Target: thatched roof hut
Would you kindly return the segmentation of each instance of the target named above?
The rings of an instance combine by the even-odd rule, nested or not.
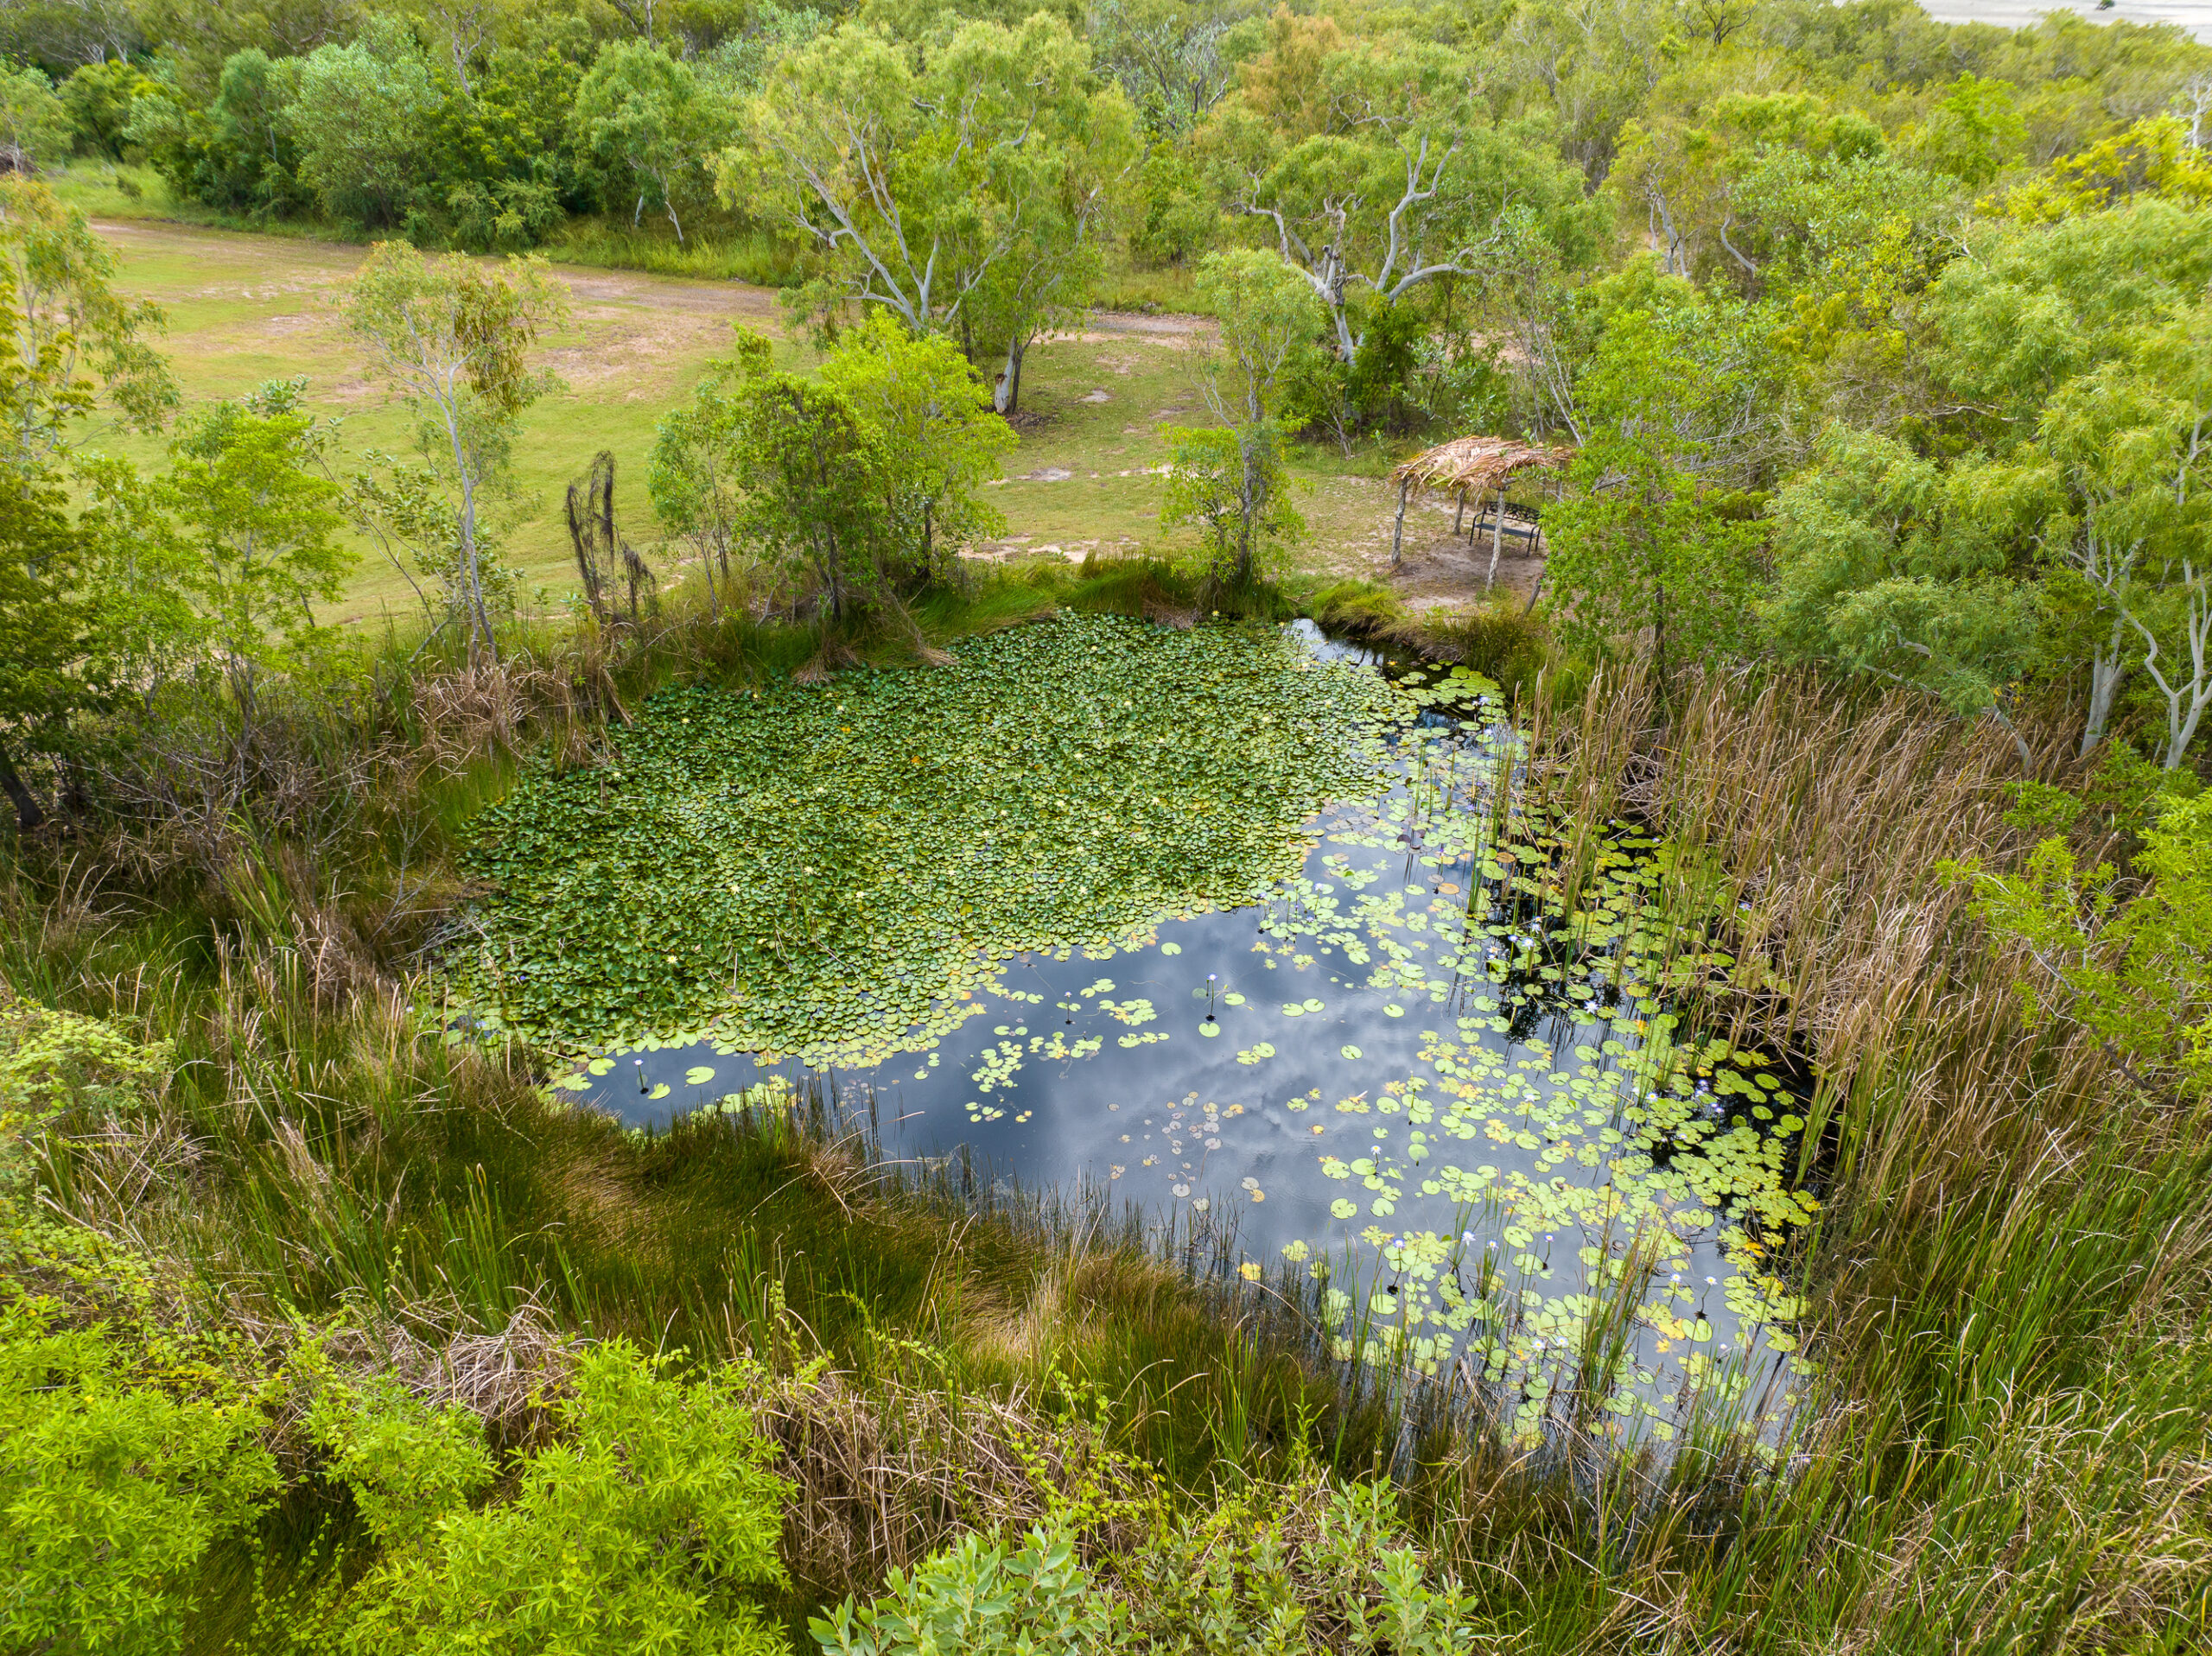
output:
[[[1400,485],[1397,515],[1394,528],[1392,562],[1395,566],[1401,555],[1405,511],[1411,495],[1416,491],[1447,493],[1462,501],[1502,489],[1510,477],[1526,469],[1563,471],[1577,452],[1572,446],[1533,444],[1502,436],[1471,435],[1453,439],[1411,457],[1396,466],[1389,475]],[[1493,549],[1492,574],[1494,579],[1497,558]]]
[[[1525,469],[1563,470],[1576,453],[1573,447],[1532,444],[1505,437],[1473,435],[1452,440],[1413,456],[1394,469],[1391,479],[1402,485],[1460,495],[1480,495],[1501,486],[1510,475]]]

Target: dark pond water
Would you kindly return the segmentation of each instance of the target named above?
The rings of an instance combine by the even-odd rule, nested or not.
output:
[[[1796,1106],[1770,1058],[1689,1038],[1667,1012],[1649,910],[1665,850],[1616,824],[1593,879],[1563,916],[1538,900],[1544,823],[1497,826],[1497,787],[1515,773],[1516,737],[1491,711],[1432,710],[1398,739],[1388,790],[1321,812],[1300,874],[1258,906],[1167,917],[1135,948],[1019,955],[951,1008],[962,1019],[930,1050],[826,1076],[848,1098],[867,1096],[887,1156],[926,1158],[958,1153],[1032,1190],[1081,1178],[1160,1218],[1233,1222],[1248,1273],[1315,1272],[1343,1333],[1338,1353],[1479,1382],[1536,1431],[1557,1390],[1596,1367],[1618,1431],[1670,1436],[1688,1399],[1728,1403],[1752,1427],[1771,1423],[1789,1399],[1789,1294],[1764,1269],[1766,1249],[1812,1209],[1790,1191]],[[806,1072],[707,1044],[607,1052],[568,1082],[574,1096],[645,1126]],[[1300,636],[1330,657],[1382,665],[1303,626]]]

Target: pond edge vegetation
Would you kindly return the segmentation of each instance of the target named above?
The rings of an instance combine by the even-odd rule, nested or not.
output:
[[[1016,1439],[1060,1443],[1071,1418],[1095,1421],[1095,1456],[1134,1455],[1168,1503],[1230,1501],[1245,1482],[1397,1473],[1403,1507],[1472,1632],[1580,1640],[1655,1595],[1677,1628],[1767,1621],[1935,1636],[1927,1615],[1993,1629],[2036,1625],[2063,1595],[2147,1634],[2177,1626],[2164,1571],[2185,1566],[2202,1448],[2188,1393],[2207,1361],[2184,1310],[2212,1246],[2193,1197],[2207,1169],[2196,1106],[2113,1091],[2110,1041],[2018,993],[2043,969],[2033,942],[1980,921],[1967,860],[1985,880],[2021,878],[2056,812],[2087,866],[2137,809],[2071,760],[2063,708],[2020,713],[2044,774],[2078,791],[2024,794],[2005,733],[1929,713],[1910,693],[1854,696],[1788,676],[1680,675],[1662,705],[1647,669],[1594,665],[1572,699],[1531,675],[1520,701],[1554,796],[1586,821],[1627,812],[1711,856],[1744,897],[1734,949],[1764,956],[1789,994],[1719,1010],[1815,1060],[1826,1210],[1802,1258],[1827,1402],[1801,1424],[1778,1478],[1723,1436],[1641,1466],[1574,1427],[1569,1399],[1538,1450],[1516,1450],[1475,1420],[1340,1394],[1297,1317],[1271,1322],[1217,1248],[1172,1267],[1122,1230],[976,1209],[970,1191],[873,1192],[850,1152],[785,1114],[697,1122],[643,1140],[570,1114],[559,1172],[516,1164],[517,1126],[546,1110],[527,1052],[425,1045],[404,998],[444,904],[466,898],[439,847],[530,749],[590,753],[655,683],[803,669],[822,650],[816,630],[703,624],[674,605],[653,638],[581,631],[485,663],[422,660],[379,691],[394,716],[372,759],[354,728],[323,727],[352,760],[353,802],[412,794],[405,808],[348,825],[298,789],[289,820],[97,848],[197,905],[166,912],[79,874],[92,845],[19,846],[8,884],[12,992],[175,1047],[167,1082],[134,1096],[98,1045],[40,1059],[66,1113],[15,1123],[25,1175],[72,1223],[67,1245],[12,1233],[69,1322],[104,1313],[124,1353],[181,1342],[232,1409],[267,1418],[269,1364],[292,1361],[294,1317],[327,1319],[358,1374],[444,1374],[428,1392],[474,1407],[505,1453],[553,1429],[526,1399],[578,1328],[831,1386],[850,1420],[923,1407],[915,1396],[1029,1399]],[[364,1508],[321,1474],[168,1583],[238,1634],[285,1593],[345,1597],[329,1550]],[[1195,622],[1188,576],[1138,562],[1048,577],[988,575],[915,608],[922,637],[1032,622],[1065,606]],[[1117,1558],[1105,1496],[1026,1485],[1014,1506],[965,1512],[917,1496],[920,1539],[851,1541],[844,1573],[796,1562],[786,1615],[813,1615],[956,1533],[1066,1515],[1085,1570]],[[924,1239],[945,1281],[866,1292],[878,1224]],[[515,1268],[548,1226],[623,1237],[594,1264],[540,1249],[536,1271]],[[982,1439],[938,1415],[913,1441],[963,1469]],[[2088,1529],[2037,1520],[2085,1482],[2109,1498]],[[1954,1526],[1942,1593],[1929,1592],[1918,1526]],[[677,1241],[698,1224],[743,1240],[738,1254]],[[399,1145],[416,1159],[411,1191],[392,1177]],[[1191,1377],[1170,1403],[1151,1369]],[[1279,614],[1293,602],[1263,587],[1252,607]],[[704,1165],[741,1170],[706,1196]]]

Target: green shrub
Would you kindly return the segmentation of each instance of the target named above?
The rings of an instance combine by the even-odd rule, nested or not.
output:
[[[461,1512],[496,1478],[496,1467],[478,1416],[464,1410],[435,1407],[408,1393],[393,1375],[373,1375],[358,1389],[346,1384],[319,1388],[307,1418],[310,1434],[328,1456],[327,1475],[347,1487],[377,1545],[390,1551],[429,1543],[438,1520]]]
[[[972,1536],[906,1575],[894,1570],[880,1598],[865,1608],[850,1602],[810,1627],[825,1656],[901,1656],[959,1652],[963,1656],[1075,1656],[1103,1652],[1290,1651],[1314,1649],[1398,1656],[1454,1656],[1474,1637],[1473,1600],[1448,1576],[1433,1576],[1421,1552],[1403,1541],[1388,1482],[1342,1486],[1313,1480],[1288,1490],[1255,1485],[1192,1522],[1185,1513],[1157,1513],[1149,1540],[1119,1562],[1119,1574],[1109,1583],[1084,1564],[1066,1525],[1033,1529],[1018,1551]]]
[[[262,1420],[249,1399],[211,1376],[194,1376],[200,1390],[182,1396],[135,1380],[124,1348],[99,1329],[62,1329],[56,1302],[24,1296],[0,1308],[0,1650],[62,1653],[133,1653],[177,1649],[195,1601],[190,1588],[198,1566],[217,1539],[245,1528],[274,1494],[279,1480],[273,1458],[253,1440]]]
[[[849,1599],[828,1622],[817,1618],[810,1624],[823,1649],[843,1656],[892,1656],[910,1651],[918,1656],[995,1656],[995,1653],[1089,1652],[1127,1648],[1127,1607],[1101,1596],[1067,1533],[1039,1527],[1030,1531],[1026,1545],[1010,1555],[1004,1544],[969,1535],[950,1550],[919,1564],[910,1576],[894,1568],[878,1603],[858,1608]]]
[[[778,1551],[785,1482],[765,1469],[772,1450],[737,1397],[741,1372],[733,1366],[687,1383],[619,1339],[585,1353],[575,1374],[575,1393],[556,1404],[563,1437],[524,1456],[513,1499],[472,1510],[468,1497],[489,1481],[490,1465],[474,1418],[424,1408],[393,1386],[332,1397],[311,1423],[386,1551],[355,1590],[344,1648],[360,1656],[514,1656],[715,1653],[719,1656],[782,1656],[785,1641],[748,1594],[786,1583]]]
[[[170,1060],[166,1044],[143,1045],[110,1023],[12,999],[0,983],[0,1650],[119,1653],[175,1649],[197,1603],[193,1584],[212,1545],[249,1525],[277,1492],[276,1462],[257,1443],[263,1414],[214,1344],[168,1335],[155,1318],[143,1262],[114,1254],[37,1202],[35,1137],[63,1111],[108,1115],[133,1109]]]

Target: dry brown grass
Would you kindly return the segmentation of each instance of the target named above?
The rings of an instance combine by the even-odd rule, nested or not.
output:
[[[579,1345],[536,1300],[524,1300],[501,1327],[486,1330],[452,1305],[421,1302],[409,1306],[404,1317],[370,1310],[346,1319],[322,1341],[321,1349],[342,1371],[356,1375],[390,1374],[429,1405],[467,1410],[482,1420],[491,1442],[510,1450],[548,1442],[556,1426],[552,1404],[567,1394]]]
[[[763,1431],[780,1447],[778,1469],[793,1481],[796,1493],[785,1514],[785,1554],[795,1580],[807,1591],[829,1596],[874,1592],[892,1568],[909,1569],[961,1532],[1021,1526],[1044,1518],[1056,1505],[1087,1493],[1110,1500],[1134,1500],[1146,1489],[1134,1465],[1109,1451],[1098,1428],[1048,1413],[1032,1393],[1020,1386],[987,1394],[961,1392],[939,1385],[876,1380],[862,1385],[849,1374],[809,1367],[793,1374],[760,1373],[749,1399]],[[1090,1537],[1093,1546],[1108,1551],[1129,1539],[1109,1526]]]

